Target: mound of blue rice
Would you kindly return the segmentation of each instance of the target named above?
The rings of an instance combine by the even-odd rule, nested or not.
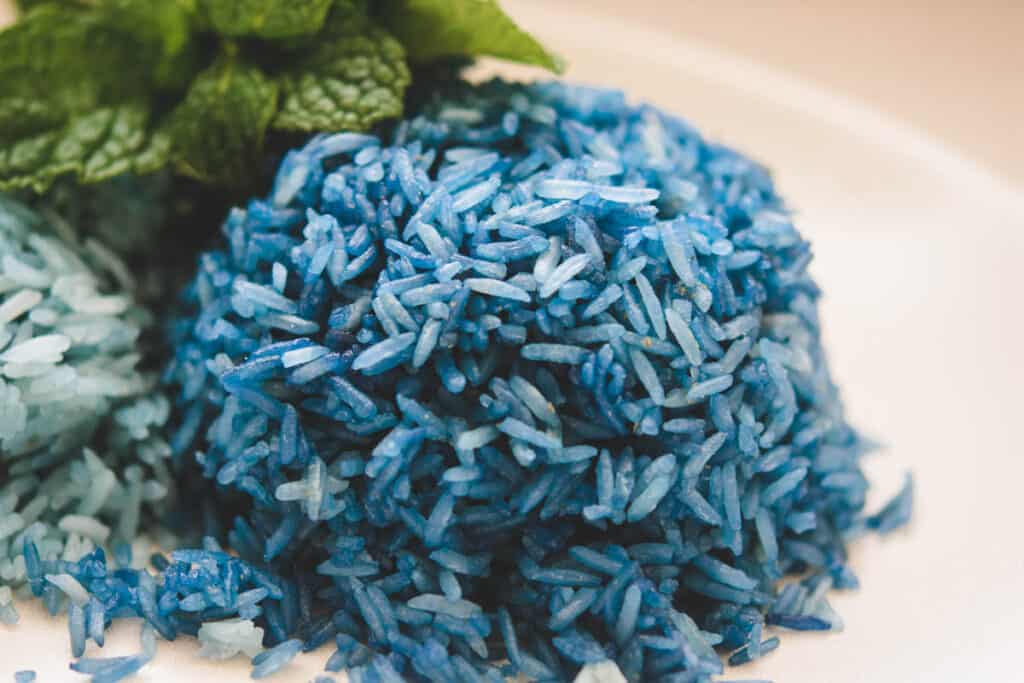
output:
[[[830,589],[856,586],[845,544],[867,529],[892,530],[909,518],[911,486],[874,516],[863,512],[867,484],[858,463],[867,448],[846,420],[822,350],[810,248],[794,226],[765,169],[654,108],[631,106],[620,93],[553,84],[521,85],[458,86],[382,136],[343,133],[319,136],[284,157],[269,195],[230,211],[219,247],[202,255],[170,336],[176,354],[164,373],[176,406],[171,446],[185,504],[179,518],[209,534],[201,547],[153,557],[153,571],[110,570],[100,550],[57,567],[25,543],[26,572],[34,590],[59,568],[109,615],[140,614],[164,639],[196,634],[207,657],[252,656],[254,679],[272,675],[303,651],[332,643],[327,672],[346,671],[352,682],[569,681],[710,681],[724,665],[754,660],[779,645],[774,629],[829,630],[842,626],[826,599]],[[146,648],[129,662],[85,658],[74,666],[111,679],[148,661]],[[72,613],[72,640],[101,636],[109,619]]]

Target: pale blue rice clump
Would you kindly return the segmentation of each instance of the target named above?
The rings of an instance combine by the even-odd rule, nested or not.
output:
[[[140,332],[151,322],[146,312],[134,304],[131,291],[133,280],[128,268],[94,239],[78,244],[71,228],[52,215],[46,218],[13,201],[0,197],[0,620],[10,624],[18,619],[10,592],[27,581],[25,547],[31,542],[44,562],[75,562],[97,548],[116,548],[119,559],[128,558],[143,516],[167,497],[172,481],[166,463],[170,446],[158,435],[169,414],[169,403],[155,385],[154,377],[140,372]],[[56,570],[39,590],[51,612],[65,604],[89,603],[89,596],[79,580]]]
[[[855,587],[846,544],[867,530],[890,531],[910,518],[911,486],[873,516],[863,511],[867,482],[858,464],[867,446],[847,423],[823,353],[809,246],[796,229],[765,168],[654,108],[629,105],[621,93],[553,84],[526,86],[497,83],[457,87],[384,135],[321,135],[285,156],[269,195],[230,211],[217,247],[203,254],[170,335],[175,354],[164,373],[175,400],[173,452],[184,504],[211,535],[201,547],[153,557],[154,571],[110,571],[96,552],[70,564],[41,561],[34,543],[22,544],[28,576],[37,595],[54,586],[73,601],[68,620],[76,652],[98,622],[78,602],[99,603],[107,615],[140,615],[165,639],[197,634],[208,657],[252,656],[254,679],[284,671],[300,651],[335,645],[325,668],[357,682],[501,683],[509,675],[532,681],[710,682],[724,667],[757,659],[779,645],[775,629],[834,630],[842,626],[827,600],[830,589]]]

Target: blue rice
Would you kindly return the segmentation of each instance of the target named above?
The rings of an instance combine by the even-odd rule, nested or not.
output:
[[[198,635],[206,657],[253,656],[254,679],[282,670],[300,651],[334,643],[326,668],[357,681],[502,681],[516,675],[535,681],[710,680],[723,670],[720,652],[736,665],[766,655],[780,643],[766,628],[833,631],[842,625],[826,599],[830,589],[855,587],[845,544],[864,530],[891,531],[910,519],[912,484],[875,515],[863,512],[867,483],[858,466],[867,446],[847,423],[822,348],[816,308],[819,291],[806,270],[810,253],[763,167],[654,108],[630,105],[619,92],[553,84],[491,84],[457,87],[382,135],[324,134],[285,155],[270,193],[228,213],[220,245],[202,255],[168,336],[175,353],[163,375],[175,403],[170,449],[191,524],[209,534],[202,546],[152,558],[153,571],[106,573],[107,559],[99,547],[69,561],[41,555],[34,539],[22,541],[26,580],[36,596],[69,595],[75,650],[115,615],[138,614],[164,639]],[[104,665],[109,679],[143,665],[144,653]],[[48,339],[31,353],[61,354]]]

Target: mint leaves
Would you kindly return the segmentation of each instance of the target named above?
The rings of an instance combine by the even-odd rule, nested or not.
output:
[[[407,61],[423,62],[439,58],[490,55],[557,70],[558,61],[503,13],[495,0],[38,0],[20,3],[23,13],[16,24],[0,33],[0,190],[26,188],[42,193],[56,178],[69,174],[87,184],[125,173],[146,173],[166,166],[203,181],[238,187],[254,180],[254,168],[261,168],[269,138],[296,132],[365,130],[382,120],[400,116],[411,73]]]
[[[402,42],[413,59],[425,60],[443,56],[475,56],[486,55],[543,67],[555,71],[561,71],[560,61],[531,36],[520,29],[501,9],[496,0],[383,0],[381,15],[385,24]]]
[[[253,36],[271,39],[307,35],[320,30],[333,0],[199,0],[199,10],[215,31],[224,36]]]

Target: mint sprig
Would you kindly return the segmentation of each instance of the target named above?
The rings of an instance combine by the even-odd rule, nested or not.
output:
[[[23,13],[15,24],[0,33],[0,190],[29,188],[42,193],[56,178],[69,174],[85,184],[128,172],[145,173],[170,165],[177,171],[210,183],[241,187],[260,161],[269,138],[294,132],[365,130],[382,120],[400,116],[410,77],[409,63],[486,54],[557,70],[558,61],[503,13],[495,0],[37,0],[19,3]]]

